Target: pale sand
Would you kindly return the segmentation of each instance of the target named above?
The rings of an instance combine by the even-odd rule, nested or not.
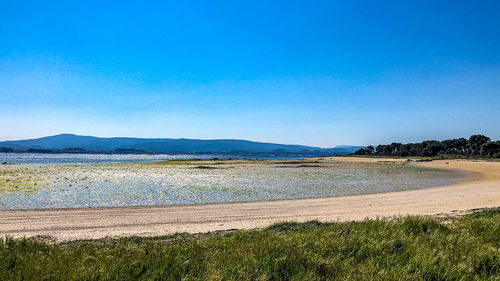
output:
[[[199,233],[219,230],[240,229],[250,229],[264,227],[276,222],[317,220],[324,221],[348,221],[369,218],[417,215],[451,214],[476,208],[495,207],[500,206],[500,162],[449,160],[419,163],[419,165],[431,167],[460,169],[481,174],[463,183],[447,186],[408,191],[349,196],[309,199],[200,205],[153,207],[96,208],[84,209],[30,210],[0,211],[0,236],[20,237],[49,236],[58,241],[78,239],[94,239],[109,236],[152,236],[170,234],[177,232]],[[342,157],[334,157],[331,161],[366,161],[370,162],[383,161],[405,161],[390,159]]]

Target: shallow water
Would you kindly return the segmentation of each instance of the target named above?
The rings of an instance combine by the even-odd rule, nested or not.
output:
[[[63,153],[57,154],[35,153],[0,153],[0,163],[19,164],[23,163],[46,164],[79,163],[96,163],[119,162],[146,162],[166,160],[193,159],[276,159],[301,159],[305,157],[301,156],[262,155],[240,155],[218,154],[69,154]]]
[[[408,164],[365,164],[329,163],[311,166],[290,164],[294,162],[250,161],[231,162],[226,160],[207,164],[201,161],[187,165],[162,165],[153,163],[139,164],[76,164],[42,165],[31,164],[15,165],[3,165],[0,169],[0,181],[12,188],[0,191],[0,209],[23,209],[58,208],[132,206],[157,205],[170,205],[289,199],[337,196],[425,188],[458,182],[466,176],[462,171],[424,168]]]

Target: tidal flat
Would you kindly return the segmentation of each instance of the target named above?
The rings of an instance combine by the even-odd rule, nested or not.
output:
[[[457,183],[467,178],[466,172],[457,170],[428,168],[409,163],[353,163],[337,161],[331,158],[298,160],[256,160],[234,159],[194,160],[177,160],[137,163],[95,163],[73,164],[16,164],[0,165],[0,209],[31,209],[135,206],[152,206],[194,204],[293,199],[352,195],[418,189]]]

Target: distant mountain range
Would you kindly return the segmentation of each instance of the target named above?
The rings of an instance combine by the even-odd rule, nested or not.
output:
[[[183,154],[282,154],[305,155],[343,155],[352,153],[363,146],[348,146],[344,145],[331,148],[323,148],[299,145],[290,145],[270,143],[256,142],[244,140],[222,139],[211,140],[189,139],[151,138],[132,138],[124,137],[102,138],[90,136],[83,136],[71,134],[62,134],[51,136],[34,139],[0,142],[0,151],[7,152],[31,152],[68,153],[156,153]]]

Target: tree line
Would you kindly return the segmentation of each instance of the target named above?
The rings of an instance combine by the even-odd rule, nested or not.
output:
[[[360,149],[352,154],[357,155],[395,156],[405,157],[412,156],[430,157],[440,155],[451,155],[472,156],[491,157],[500,158],[500,141],[493,141],[490,137],[478,134],[470,136],[468,139],[463,138],[449,139],[441,141],[433,140],[424,141],[419,143],[409,143],[405,144],[399,143],[394,143],[375,146],[368,146]]]

